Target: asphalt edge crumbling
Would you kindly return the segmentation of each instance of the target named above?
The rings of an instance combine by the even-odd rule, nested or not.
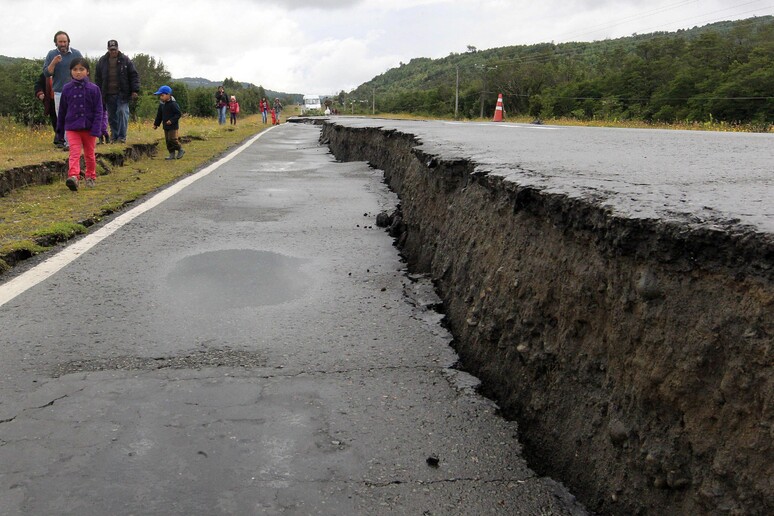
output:
[[[399,196],[405,233],[396,237],[413,271],[429,273],[445,306],[448,322],[465,367],[482,380],[485,393],[497,400],[506,415],[519,421],[520,434],[533,469],[563,481],[592,510],[615,514],[671,513],[764,514],[774,512],[772,450],[774,390],[771,367],[774,297],[774,238],[743,227],[706,227],[618,217],[593,202],[527,188],[477,170],[475,163],[424,154],[413,135],[375,128],[351,128],[327,122],[320,138],[340,161],[365,161],[384,171],[385,180]]]

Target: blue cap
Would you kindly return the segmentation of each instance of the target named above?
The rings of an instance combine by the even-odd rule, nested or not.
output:
[[[166,94],[170,94],[172,93],[172,89],[168,86],[164,85],[159,88],[157,92],[154,93],[154,95]]]

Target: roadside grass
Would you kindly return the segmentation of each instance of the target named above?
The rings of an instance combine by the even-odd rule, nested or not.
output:
[[[167,161],[162,129],[153,130],[151,121],[131,122],[128,132],[128,144],[97,145],[97,153],[122,152],[127,145],[157,143],[157,155],[115,166],[108,174],[98,166],[98,179],[95,188],[82,187],[76,192],[69,191],[61,180],[48,185],[31,186],[15,190],[0,199],[0,272],[9,266],[2,260],[11,256],[30,256],[42,252],[52,245],[87,231],[87,227],[149,193],[193,172],[230,148],[272,126],[262,123],[260,115],[241,116],[237,125],[218,125],[217,119],[184,117],[181,121],[180,138],[191,141],[182,143],[186,153],[183,159]],[[67,161],[68,154],[53,147],[53,134],[50,128],[31,129],[0,119],[0,170],[52,161]]]

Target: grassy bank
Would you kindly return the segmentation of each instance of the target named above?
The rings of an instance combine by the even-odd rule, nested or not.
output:
[[[12,191],[9,195],[0,198],[0,271],[8,268],[9,262],[45,251],[50,245],[86,231],[88,226],[148,193],[194,171],[225,151],[255,134],[270,127],[262,123],[259,114],[241,118],[236,126],[219,126],[216,119],[182,118],[180,131],[186,153],[183,159],[170,161],[164,159],[167,155],[161,128],[154,130],[150,121],[130,123],[127,144],[98,145],[97,153],[121,152],[126,145],[158,143],[158,152],[156,156],[128,162],[124,166],[112,168],[109,173],[98,169],[98,180],[95,188],[82,188],[77,192],[70,192],[61,180],[49,185],[32,186]],[[31,129],[5,121],[0,123],[0,171],[17,167],[67,159],[68,154],[52,146],[53,135],[50,129]]]

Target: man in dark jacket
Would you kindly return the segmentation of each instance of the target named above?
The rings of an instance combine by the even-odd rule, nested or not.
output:
[[[118,41],[109,39],[107,46],[108,52],[99,59],[93,81],[100,87],[107,112],[111,133],[111,141],[124,143],[126,141],[129,116],[129,101],[137,99],[140,89],[140,81],[138,72],[129,57],[118,50]]]

